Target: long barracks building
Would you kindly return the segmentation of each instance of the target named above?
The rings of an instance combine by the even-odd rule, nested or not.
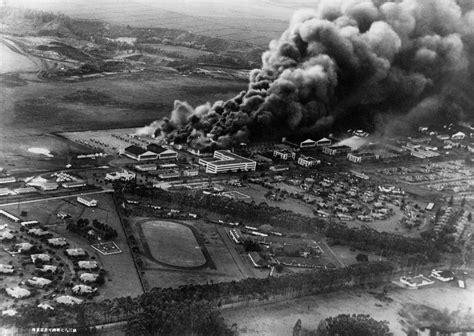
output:
[[[255,171],[256,167],[256,161],[240,156],[231,152],[227,150],[219,150],[214,152],[213,158],[199,158],[199,164],[206,167],[205,168],[206,173],[210,173],[217,174],[217,173],[233,171],[233,172],[242,171]]]

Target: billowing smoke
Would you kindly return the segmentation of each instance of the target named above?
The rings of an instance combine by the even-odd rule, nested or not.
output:
[[[168,140],[203,147],[213,146],[226,147],[236,143],[265,137],[310,136],[337,128],[375,125],[384,132],[402,129],[427,120],[440,120],[472,117],[473,106],[471,97],[460,97],[465,103],[458,104],[459,88],[473,88],[474,58],[474,10],[470,0],[399,0],[395,1],[373,0],[321,0],[316,2],[315,8],[297,11],[288,28],[278,40],[271,41],[269,48],[262,56],[262,67],[251,72],[248,90],[225,102],[221,101],[192,108],[186,103],[177,101],[169,119],[165,119],[159,129]]]

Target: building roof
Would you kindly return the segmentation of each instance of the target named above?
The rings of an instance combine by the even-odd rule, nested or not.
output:
[[[14,287],[12,288],[6,288],[6,291],[9,296],[16,298],[22,298],[31,295],[31,292],[28,290],[24,288],[18,287]]]
[[[301,142],[300,141],[300,146],[302,145],[309,144],[313,144],[317,143],[313,140],[311,139],[307,139],[305,140]]]
[[[70,249],[66,249],[66,251],[67,255],[72,256],[81,256],[86,255],[86,252],[81,248],[72,248]]]
[[[214,155],[218,154],[223,155],[223,158],[211,157],[213,158],[201,158],[201,160],[207,163],[211,163],[217,166],[219,166],[238,163],[251,163],[256,162],[252,160],[238,155],[227,150],[218,150],[220,151],[215,151]]]
[[[60,296],[55,299],[56,302],[65,304],[69,304],[69,305],[81,303],[83,300],[80,299],[69,295],[62,295],[64,296]]]
[[[131,146],[125,148],[124,151],[133,155],[137,155],[136,156],[144,154],[147,151],[142,148],[135,145],[131,145]]]
[[[331,140],[325,137],[322,138],[316,141],[317,143],[322,142],[329,142],[327,141],[331,142]]]
[[[30,279],[28,279],[28,283],[31,285],[45,286],[49,285],[52,281],[45,278],[39,277],[33,277]]]
[[[168,150],[160,145],[156,144],[150,144],[147,146],[147,150],[153,152],[157,154],[160,154]]]

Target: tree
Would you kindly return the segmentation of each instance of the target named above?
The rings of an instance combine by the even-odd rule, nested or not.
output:
[[[330,317],[322,321],[319,325],[317,331],[317,336],[388,336],[392,335],[389,330],[387,321],[378,321],[370,317],[370,315],[359,314],[357,315],[342,314],[335,317]]]
[[[300,336],[300,333],[302,328],[302,324],[300,319],[299,318],[294,326],[293,331],[293,336]]]
[[[357,253],[356,260],[359,262],[368,262],[369,259],[367,255],[365,254],[360,254],[362,253],[358,254]]]
[[[452,194],[448,202],[449,207],[450,206],[452,206],[454,201]]]
[[[256,242],[250,239],[246,239],[243,243],[243,246],[246,252],[260,252],[261,250],[261,249],[260,245]]]

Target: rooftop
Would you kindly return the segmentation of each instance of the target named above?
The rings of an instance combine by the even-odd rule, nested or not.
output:
[[[147,151],[142,148],[135,145],[131,145],[131,146],[125,148],[124,151],[134,155],[141,155],[145,153]]]

